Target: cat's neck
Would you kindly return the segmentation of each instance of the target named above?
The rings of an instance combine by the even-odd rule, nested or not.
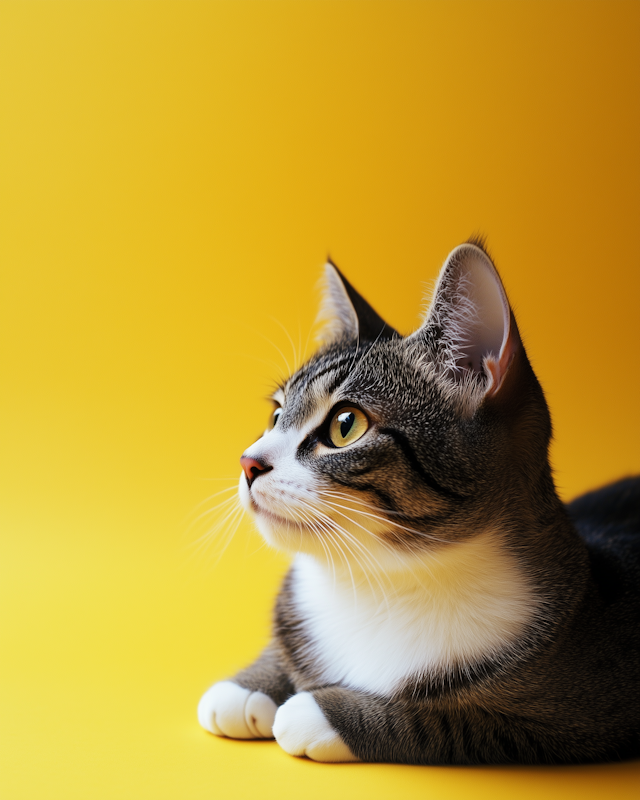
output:
[[[378,692],[385,682],[393,686],[420,668],[437,672],[479,663],[516,649],[525,631],[536,625],[545,599],[525,576],[524,571],[493,532],[486,532],[467,542],[441,548],[437,553],[414,560],[412,569],[392,575],[358,574],[307,555],[297,556],[293,572],[293,588],[296,604],[311,638],[317,645],[317,657],[325,660],[326,679],[339,680],[350,674],[352,683]],[[388,675],[384,664],[389,648],[402,655],[396,675]]]
[[[432,552],[398,555],[397,560],[385,563],[383,568],[372,562],[327,558],[301,554],[296,557],[296,562],[313,563],[319,574],[323,574],[340,593],[345,592],[354,597],[369,596],[373,599],[388,600],[419,596],[452,605],[463,602],[470,597],[492,597],[505,602],[510,598],[525,597],[531,603],[534,591],[515,557],[510,552],[501,535],[489,530],[463,542],[451,543],[435,548]]]

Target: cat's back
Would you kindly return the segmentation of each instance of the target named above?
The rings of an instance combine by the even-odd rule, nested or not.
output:
[[[567,512],[588,548],[593,576],[602,596],[610,602],[625,599],[637,603],[640,611],[640,476],[623,479],[579,497],[567,505]]]

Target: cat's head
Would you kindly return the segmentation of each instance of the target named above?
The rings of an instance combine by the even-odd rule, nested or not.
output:
[[[275,407],[267,432],[243,454],[240,495],[265,539],[278,548],[309,553],[338,565],[366,570],[404,568],[417,556],[469,538],[491,527],[513,524],[519,515],[535,513],[525,498],[544,493],[550,481],[547,452],[551,429],[546,403],[528,361],[499,275],[480,242],[459,245],[448,257],[442,269],[423,325],[404,339],[373,310],[332,263],[327,264],[321,349],[273,394]]]

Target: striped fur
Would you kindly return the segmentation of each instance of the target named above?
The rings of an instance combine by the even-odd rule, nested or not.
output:
[[[566,763],[640,756],[640,479],[630,479],[565,507],[557,497],[547,457],[552,426],[544,396],[527,358],[500,279],[481,242],[456,247],[444,266],[422,328],[404,339],[381,319],[331,263],[327,265],[324,315],[328,318],[319,352],[279,388],[274,398],[281,408],[276,424],[244,453],[259,470],[250,482],[241,477],[239,493],[267,542],[296,556],[276,603],[273,641],[257,662],[226,683],[214,685],[201,702],[201,723],[215,734],[267,736],[276,706],[273,732],[286,751],[320,760],[386,761],[421,764]],[[369,424],[364,435],[343,448],[330,439],[331,421],[341,409],[360,409]]]

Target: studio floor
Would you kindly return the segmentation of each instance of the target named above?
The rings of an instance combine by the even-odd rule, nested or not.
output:
[[[94,523],[80,524],[76,541],[65,540],[61,529],[52,544],[51,531],[22,530],[21,542],[3,554],[4,562],[22,567],[3,577],[3,741],[2,796],[13,799],[42,797],[69,798],[307,798],[432,797],[445,800],[468,797],[489,798],[638,798],[640,763],[577,767],[537,768],[457,768],[386,765],[326,765],[287,756],[275,742],[241,742],[214,737],[199,728],[194,714],[199,695],[213,681],[248,661],[264,636],[265,607],[281,564],[238,543],[246,536],[258,548],[254,533],[242,529],[222,564],[208,574],[193,574],[182,554],[164,546],[153,554],[127,543],[109,547],[96,541],[109,532]]]

